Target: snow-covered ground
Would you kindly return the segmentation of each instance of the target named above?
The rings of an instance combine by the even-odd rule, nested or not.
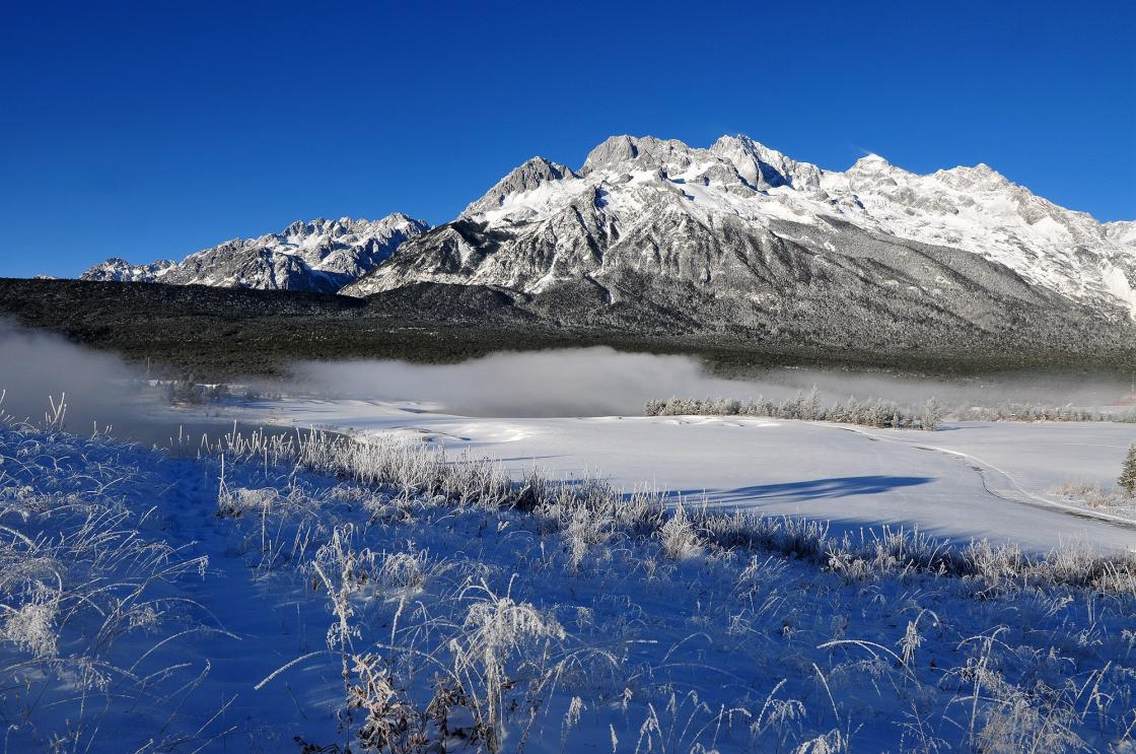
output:
[[[555,493],[533,512],[415,492],[399,483],[361,484],[257,447],[219,457],[179,457],[109,440],[0,424],[0,717],[5,752],[398,752],[402,754],[496,751],[708,754],[712,752],[1130,752],[1136,741],[1136,570],[1118,561],[1114,570],[1093,571],[1092,562],[1073,556],[1034,573],[1009,556],[982,549],[969,561],[982,569],[968,576],[903,564],[910,538],[865,560],[806,557],[790,535],[782,547],[717,547],[706,530],[677,514],[646,528],[621,510],[569,506]],[[789,427],[835,454],[851,439],[885,447],[837,428],[758,422],[651,423],[645,420],[478,421],[390,412],[370,426],[449,438],[501,456],[543,436],[546,450],[576,424],[578,448],[614,427],[629,427],[628,442],[647,435],[688,443],[692,459],[712,457],[696,447],[714,437],[770,437]],[[671,469],[647,444],[627,451],[627,467],[694,475],[697,468]],[[814,495],[814,501],[871,500],[903,485],[861,483],[863,495]],[[769,462],[739,450],[732,462],[772,474],[788,452]],[[395,465],[394,476],[425,461],[420,448]],[[588,461],[618,449],[613,441],[595,448]],[[307,420],[334,408],[311,404]],[[1098,573],[1071,586],[1061,578]],[[939,456],[893,443],[896,451]]]
[[[740,417],[483,418],[448,415],[429,405],[346,400],[287,399],[247,404],[233,410],[243,421],[326,428],[365,434],[393,433],[429,440],[498,460],[516,477],[535,466],[554,478],[598,476],[628,491],[646,487],[722,507],[755,507],[771,513],[801,515],[852,528],[886,523],[912,525],[932,535],[962,541],[977,538],[1015,542],[1029,549],[1046,550],[1065,544],[1082,543],[1109,550],[1136,549],[1136,529],[1106,512],[1077,509],[1051,493],[1056,486],[1069,482],[1113,485],[1129,445],[1136,441],[1136,425],[1101,422],[1075,423],[950,423],[934,433]]]

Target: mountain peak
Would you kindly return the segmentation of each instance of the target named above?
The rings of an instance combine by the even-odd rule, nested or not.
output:
[[[737,134],[735,135],[724,135],[720,137],[710,146],[709,151],[713,153],[719,154],[735,150],[741,150],[760,157],[771,162],[788,159],[783,153],[760,142],[745,134]]]
[[[480,198],[468,205],[461,216],[470,216],[499,208],[510,195],[532,190],[547,182],[563,180],[567,178],[578,178],[577,174],[565,165],[553,162],[541,156],[536,156],[526,161],[511,171]]]
[[[616,135],[606,139],[591,150],[579,172],[586,174],[597,167],[610,165],[635,159],[639,156],[639,139],[628,135]]]
[[[891,163],[882,156],[875,153],[869,153],[857,159],[848,172],[880,172],[894,167]]]
[[[623,163],[634,162],[646,169],[662,168],[679,172],[689,166],[693,160],[695,150],[679,140],[664,140],[651,136],[634,137],[627,135],[611,136],[593,149],[588,155],[583,166],[579,171],[581,175],[586,175],[597,169],[614,167]]]
[[[812,189],[819,185],[821,170],[814,165],[797,161],[743,134],[733,136],[723,135],[710,147],[709,151],[730,161],[743,179],[753,188],[759,190],[781,186],[788,186],[800,189]]]
[[[1012,185],[1011,181],[983,161],[973,166],[960,166],[938,171],[933,175],[956,187],[964,187],[980,185],[992,188]]]
[[[380,220],[380,222],[401,223],[421,224],[425,225],[424,221],[413,218],[401,212],[396,211],[389,214]]]

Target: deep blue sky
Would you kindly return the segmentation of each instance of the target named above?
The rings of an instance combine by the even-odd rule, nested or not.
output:
[[[1136,2],[869,3],[865,2],[622,3],[471,4],[463,8],[413,4],[169,3],[9,3],[0,21],[0,276],[72,275],[112,254],[138,262],[187,253],[232,237],[278,230],[294,219],[328,216],[378,217],[397,209],[436,223],[447,221],[512,167],[536,153],[577,167],[594,144],[615,133],[652,134],[706,146],[723,133],[745,133],[795,157],[842,170],[868,150],[918,172],[983,161],[1059,204],[1088,211],[1101,219],[1136,219]]]

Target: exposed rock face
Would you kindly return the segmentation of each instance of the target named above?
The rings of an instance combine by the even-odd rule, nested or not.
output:
[[[396,212],[378,221],[358,220],[347,218],[293,223],[281,232],[252,239],[235,239],[190,255],[180,262],[165,260],[146,265],[131,265],[120,259],[111,259],[84,272],[82,279],[207,285],[212,286],[333,292],[371,271],[387,258],[399,244],[426,231],[429,225]]]
[[[985,165],[956,168],[922,176],[898,168],[877,155],[866,156],[842,173],[791,159],[744,136],[724,136],[707,150],[649,137],[616,136],[595,147],[578,172],[537,157],[514,170],[454,221],[406,242],[380,267],[342,291],[361,296],[422,282],[505,287],[531,296],[564,300],[563,291],[603,291],[598,301],[582,295],[580,307],[634,305],[694,329],[742,327],[773,332],[785,328],[826,336],[870,330],[899,340],[924,337],[928,322],[938,330],[999,331],[1035,323],[1095,319],[1124,328],[1136,309],[1136,234],[1131,223],[1100,224],[1087,214],[1065,210],[1013,183]]]
[[[491,188],[482,198],[466,207],[462,215],[472,215],[500,208],[510,196],[534,190],[547,181],[558,181],[567,177],[578,178],[577,174],[565,166],[551,162],[539,156],[530,159],[512,171]]]
[[[280,233],[227,242],[177,261],[135,266],[114,258],[88,271],[83,278],[332,292],[361,296],[417,286],[399,299],[405,304],[429,290],[431,312],[459,286],[480,286],[515,303],[526,316],[543,316],[557,322],[607,324],[671,331],[735,331],[848,343],[871,341],[914,347],[932,339],[1004,334],[1046,340],[1073,340],[1097,333],[1132,338],[1136,313],[1136,221],[1100,223],[1087,214],[1066,210],[1013,183],[985,164],[918,175],[869,154],[841,173],[793,159],[746,136],[723,136],[708,148],[693,148],[677,140],[614,135],[591,150],[579,171],[537,156],[507,174],[453,221],[435,228],[397,213],[378,221],[340,219],[295,223]],[[467,296],[463,311],[472,312],[481,298]]]

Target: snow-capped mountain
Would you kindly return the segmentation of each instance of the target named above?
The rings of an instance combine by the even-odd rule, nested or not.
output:
[[[575,300],[585,291],[602,305],[645,304],[698,328],[712,321],[776,330],[784,323],[820,317],[822,330],[853,320],[869,328],[886,321],[904,331],[903,321],[937,320],[942,327],[1003,328],[1064,313],[1122,323],[1136,316],[1136,222],[1099,223],[1088,214],[1067,210],[1037,196],[983,164],[917,175],[870,154],[842,173],[792,159],[745,136],[724,136],[707,149],[650,137],[615,136],[594,148],[578,171],[537,156],[512,171],[454,220],[403,244],[383,265],[342,291],[351,295],[368,295],[422,282],[500,286],[540,299],[568,289]]]
[[[208,285],[212,286],[333,292],[373,270],[391,254],[399,244],[428,230],[427,224],[398,212],[376,221],[343,218],[336,220],[319,219],[291,224],[281,232],[250,239],[235,239],[190,255],[180,262],[161,260],[147,265],[132,265],[118,257],[86,270],[81,279]]]
[[[81,276],[81,280],[92,280],[122,282],[155,282],[161,280],[165,275],[178,267],[178,263],[174,260],[160,260],[147,264],[132,264],[126,260],[119,257],[112,257],[99,264],[88,269]]]

